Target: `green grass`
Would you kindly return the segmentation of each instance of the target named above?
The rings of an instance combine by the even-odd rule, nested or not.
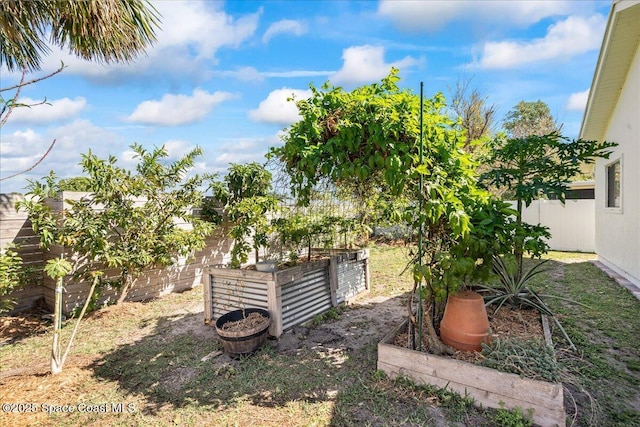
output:
[[[64,371],[57,378],[47,374],[51,334],[34,335],[0,347],[2,371],[28,367],[36,372],[0,379],[4,395],[20,401],[70,403],[124,402],[135,405],[137,412],[121,414],[62,414],[54,415],[0,414],[1,425],[166,425],[344,426],[439,425],[507,426],[526,425],[526,415],[511,411],[484,411],[474,408],[469,399],[446,390],[413,384],[405,379],[392,380],[376,369],[376,346],[372,344],[356,351],[347,347],[308,346],[294,352],[280,352],[269,344],[252,356],[236,361],[202,360],[221,348],[212,335],[203,336],[201,290],[196,289],[145,303],[130,303],[91,314],[83,323]],[[640,302],[583,258],[590,254],[552,253],[551,270],[535,279],[534,285],[538,290],[565,296],[588,305],[590,309],[553,300],[549,301],[578,348],[578,354],[567,352],[558,333],[558,357],[570,410],[575,399],[578,410],[574,426],[627,426],[640,425],[637,407],[640,397],[640,315]],[[399,276],[408,261],[407,249],[375,245],[371,250],[371,297],[404,298],[412,286],[409,273]],[[310,327],[319,327],[349,314],[349,309],[333,311],[316,319]],[[68,335],[72,324],[68,322],[63,331]]]

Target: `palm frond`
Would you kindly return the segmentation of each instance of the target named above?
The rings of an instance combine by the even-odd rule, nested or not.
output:
[[[0,4],[0,65],[4,63],[11,72],[22,69],[32,72],[41,69],[42,56],[50,52],[47,39],[53,44],[62,47],[67,47],[74,54],[82,58],[106,63],[113,62],[128,62],[134,59],[156,40],[155,32],[160,22],[160,16],[156,9],[146,0],[58,1],[32,0],[3,0]]]

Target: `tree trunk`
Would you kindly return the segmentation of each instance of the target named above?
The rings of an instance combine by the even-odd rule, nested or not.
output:
[[[124,275],[123,273],[123,284],[120,295],[116,303],[116,305],[121,305],[125,300],[128,295],[128,293],[132,284],[133,280],[130,275],[125,273]]]
[[[62,309],[61,298],[58,297],[58,284],[56,288],[56,311],[54,315],[54,322],[55,328],[52,348],[51,369],[51,373],[54,375],[61,373],[67,357],[78,330],[81,321],[86,311],[94,293],[97,284],[100,276],[95,276],[91,287],[80,314],[75,324],[74,329],[68,342],[63,355],[60,355],[59,334],[61,327],[61,313]],[[62,286],[62,279],[59,279],[60,296],[61,296]]]
[[[443,343],[442,342],[439,337],[434,326],[435,318],[435,303],[430,295],[427,306],[422,308],[422,325],[427,327],[427,340],[428,348],[422,351],[426,350],[435,355],[453,354],[455,352]],[[421,328],[416,317],[413,312],[413,299],[419,283],[415,282],[408,303],[409,319],[410,323],[416,328]],[[415,340],[412,340],[412,349],[415,349]],[[417,334],[418,337],[424,334]]]
[[[518,278],[521,278],[523,273],[523,267],[524,237],[520,235],[516,235],[514,251],[514,254],[518,270]],[[521,230],[522,224],[522,218],[523,202],[520,198],[517,201],[516,232],[517,233]]]

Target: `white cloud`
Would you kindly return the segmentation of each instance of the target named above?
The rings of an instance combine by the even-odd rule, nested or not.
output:
[[[162,126],[174,126],[186,124],[198,121],[202,119],[217,105],[236,96],[228,92],[220,92],[210,93],[196,88],[191,96],[166,94],[160,101],[153,100],[141,102],[127,119],[129,121]]]
[[[265,163],[265,155],[269,147],[279,144],[280,142],[278,135],[274,135],[260,137],[225,139],[221,141],[221,145],[211,152],[210,160],[207,161],[207,168],[208,172],[218,173],[222,176],[227,172],[229,163],[245,163],[252,162]]]
[[[167,47],[182,46],[196,50],[196,56],[212,57],[221,46],[237,47],[255,33],[262,10],[241,17],[237,19],[219,9],[224,5],[218,2],[174,2],[158,1],[153,4],[163,16],[162,28],[158,35],[158,42],[157,49],[161,50]]]
[[[157,42],[151,46],[133,62],[129,64],[103,64],[82,60],[57,47],[51,47],[52,52],[46,56],[43,62],[43,72],[53,71],[59,67],[61,59],[68,66],[62,73],[80,75],[95,81],[106,82],[118,82],[125,78],[145,78],[152,75],[166,79],[177,76],[184,80],[188,78],[195,81],[200,81],[209,77],[208,73],[202,64],[209,61],[216,62],[215,55],[220,48],[236,48],[255,34],[262,12],[262,8],[254,13],[235,17],[224,12],[222,2],[170,1],[158,1],[153,4],[162,15],[161,27],[157,32]]]
[[[344,50],[342,57],[344,61],[343,67],[338,71],[329,77],[333,84],[351,84],[368,83],[379,80],[386,76],[392,67],[402,69],[417,65],[420,61],[408,56],[399,61],[390,63],[386,63],[384,57],[385,51],[383,46],[375,46],[366,45],[350,47]]]
[[[272,91],[259,105],[257,109],[249,110],[249,118],[254,121],[287,125],[297,122],[300,118],[298,110],[294,101],[288,101],[287,99],[293,96],[296,100],[309,98],[311,95],[311,90],[302,90],[283,88]]]
[[[600,46],[606,22],[602,15],[597,14],[587,18],[576,16],[571,16],[548,27],[545,37],[526,42],[511,41],[493,42],[485,43],[482,49],[482,56],[479,62],[470,65],[486,69],[512,68],[525,64],[555,59],[564,59],[593,50],[597,50]]]
[[[536,0],[518,1],[460,1],[438,0],[425,1],[381,0],[378,9],[378,14],[389,19],[397,25],[400,30],[435,32],[453,21],[465,21],[471,24],[524,26],[535,23],[544,18],[569,14],[583,11],[590,5],[584,1],[578,2],[569,0],[559,1]]]
[[[261,72],[260,75],[266,77],[289,78],[308,77],[312,77],[327,76],[335,73],[335,71],[319,70],[288,70],[290,71],[267,72]]]
[[[298,21],[292,20],[284,19],[271,24],[264,34],[262,38],[263,43],[268,43],[270,39],[279,34],[291,34],[299,36],[307,32],[306,26],[302,23]]]
[[[565,108],[570,111],[577,111],[581,112],[585,109],[589,95],[590,89],[581,92],[577,92],[570,95],[567,101]]]
[[[77,97],[74,99],[65,98],[54,100],[47,100],[47,104],[42,104],[43,100],[34,100],[26,97],[18,99],[19,103],[31,106],[32,107],[15,107],[8,119],[7,123],[27,123],[40,124],[66,120],[72,118],[82,111],[86,105],[86,99],[82,97]]]
[[[212,74],[216,76],[236,78],[241,81],[254,82],[262,82],[266,78],[287,78],[310,77],[328,76],[336,72],[335,71],[319,70],[299,70],[277,71],[259,71],[255,68],[250,66],[242,67],[235,70],[224,70],[214,71]]]
[[[0,143],[0,169],[2,178],[21,172],[34,165],[46,151],[55,138],[56,143],[52,150],[38,166],[32,171],[2,182],[1,192],[17,191],[21,193],[27,184],[27,179],[33,179],[37,180],[48,174],[48,170],[53,170],[59,178],[66,178],[81,175],[83,170],[79,165],[81,154],[86,153],[90,150],[100,158],[105,158],[110,154],[118,153],[125,145],[123,138],[114,133],[97,126],[87,120],[76,120],[62,126],[49,129],[44,133],[38,133],[30,129],[23,131],[16,131],[10,134],[4,134]]]
[[[264,77],[258,71],[255,67],[247,66],[245,67],[241,67],[234,71],[220,71],[215,73],[226,77],[227,76],[233,77],[241,81],[254,82],[260,82],[264,80]]]

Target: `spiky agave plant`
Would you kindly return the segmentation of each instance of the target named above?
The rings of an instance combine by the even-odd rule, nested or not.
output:
[[[528,307],[536,310],[542,314],[551,317],[560,330],[572,349],[576,350],[575,346],[555,314],[548,305],[544,302],[544,298],[553,298],[587,307],[587,306],[574,300],[560,296],[548,294],[540,294],[530,287],[531,280],[538,275],[549,270],[542,268],[550,260],[545,260],[536,264],[531,268],[520,273],[518,269],[514,272],[509,269],[507,264],[503,258],[497,256],[493,258],[493,270],[499,279],[499,286],[482,286],[481,291],[487,295],[484,295],[485,305],[490,305],[497,304],[496,311],[498,311],[505,303],[515,307]]]

